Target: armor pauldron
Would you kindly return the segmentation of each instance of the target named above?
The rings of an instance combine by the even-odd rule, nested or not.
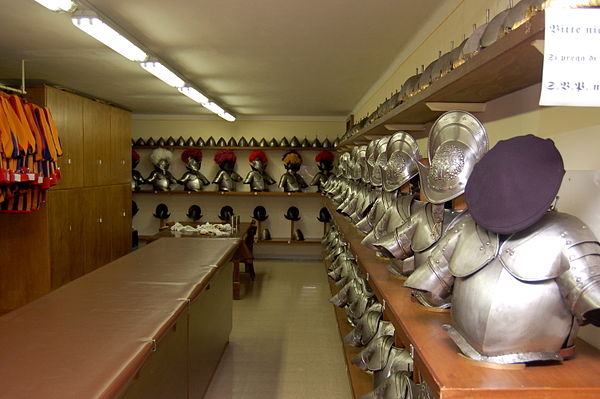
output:
[[[479,270],[488,263],[496,256],[499,244],[499,240],[497,234],[488,231],[478,226],[472,218],[470,214],[467,213],[462,216],[457,218],[448,228],[447,232],[433,252],[433,257],[438,256],[436,252],[443,252],[447,258],[449,271],[456,277],[465,277],[474,273]]]
[[[541,281],[556,278],[569,269],[569,260],[567,256],[567,249],[574,245],[586,241],[596,241],[593,233],[577,218],[567,214],[556,212],[548,212],[541,220],[530,227],[512,236],[501,246],[499,255],[501,263],[514,277],[524,281]]]
[[[600,327],[600,243],[596,242],[585,242],[574,245],[566,251],[570,261],[570,266],[569,270],[559,276],[556,280],[562,295],[565,301],[579,324],[584,325],[590,323]]]
[[[427,202],[424,207],[420,208],[414,215],[416,227],[412,240],[411,248],[415,252],[422,252],[438,241],[441,236],[442,230],[442,225],[444,214],[444,208],[443,204],[439,205],[435,205]]]

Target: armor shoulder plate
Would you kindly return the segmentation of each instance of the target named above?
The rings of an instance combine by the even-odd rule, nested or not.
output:
[[[420,208],[414,216],[414,222],[416,227],[411,246],[414,252],[422,252],[438,241],[441,236],[442,230],[442,224],[444,213],[444,204],[438,205],[428,203],[422,208]]]
[[[583,222],[574,216],[554,211],[550,211],[539,221],[530,227],[512,236],[500,247],[500,259],[504,267],[515,277],[524,281],[542,281],[558,277],[570,268],[568,257],[572,255],[568,253],[569,248],[586,241],[596,241],[595,236]]]
[[[497,254],[499,243],[498,235],[488,231],[477,225],[468,212],[456,218],[449,226],[446,233],[440,242],[438,247],[442,252],[451,251],[451,254],[448,254],[444,257],[449,260],[448,266],[451,273],[456,277],[465,277],[474,273],[479,270],[493,259]]]

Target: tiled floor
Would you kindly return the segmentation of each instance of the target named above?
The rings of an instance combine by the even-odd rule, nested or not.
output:
[[[242,300],[234,301],[233,326],[230,342],[206,395],[206,399],[348,399],[352,398],[333,309],[327,301],[330,294],[323,263],[316,261],[293,262],[287,261],[255,261],[255,268],[257,275],[253,284],[246,284]]]

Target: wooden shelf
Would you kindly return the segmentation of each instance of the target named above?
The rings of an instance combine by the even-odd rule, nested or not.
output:
[[[484,103],[529,86],[541,82],[543,59],[543,55],[530,44],[535,40],[544,39],[545,16],[544,12],[540,12],[518,28],[510,32],[487,48],[480,51],[460,66],[378,119],[365,127],[353,136],[342,141],[336,149],[344,149],[369,140],[368,136],[386,135],[390,133],[384,125],[390,124],[422,124],[434,121],[442,112],[431,111],[425,103],[430,102]],[[415,138],[427,137],[428,130],[411,132]]]
[[[331,305],[334,309],[340,335],[342,348],[347,368],[348,375],[354,398],[357,399],[373,390],[373,376],[363,371],[350,362],[363,348],[358,348],[343,344],[343,338],[354,328],[347,322],[347,317],[343,309],[333,305]],[[332,296],[336,294],[339,290],[333,281],[328,276],[327,278]],[[326,270],[332,264],[328,261],[325,261]]]
[[[470,398],[505,399],[510,397],[547,399],[571,397],[584,398],[600,398],[600,351],[581,340],[577,340],[576,357],[561,364],[550,364],[529,366],[522,370],[497,370],[480,367],[458,355],[459,351],[441,326],[451,322],[451,313],[439,313],[428,311],[413,300],[409,289],[403,287],[401,282],[390,276],[385,263],[376,257],[375,252],[359,244],[362,237],[348,219],[335,212],[335,208],[330,200],[326,200],[326,205],[332,215],[336,225],[357,259],[359,266],[365,273],[369,273],[369,283],[380,301],[386,301],[386,313],[396,328],[396,341],[401,342],[407,347],[412,344],[415,350],[415,369],[427,383],[434,394],[441,399],[452,398]]]
[[[271,244],[280,245],[310,245],[321,244],[320,240],[305,240],[299,241],[295,240],[291,240],[283,238],[275,238],[277,239],[267,240],[260,240],[255,243],[258,244],[263,244],[267,245]]]
[[[290,193],[284,192],[258,192],[236,191],[229,192],[213,191],[197,191],[199,192],[178,190],[166,191],[140,190],[138,191],[133,191],[133,194],[144,194],[167,195],[212,195],[235,196],[246,196],[269,197],[322,197],[322,194],[317,192],[294,192]]]
[[[236,150],[248,150],[252,151],[257,150],[276,150],[287,151],[291,150],[310,151],[321,151],[326,150],[333,151],[336,149],[332,147],[324,148],[326,147],[238,147],[240,146],[232,147],[228,146],[224,147],[208,146],[167,146],[169,145],[161,146],[156,145],[152,146],[142,146],[132,145],[132,149],[146,149],[165,148],[171,150],[201,149],[204,150],[219,150],[223,149]]]

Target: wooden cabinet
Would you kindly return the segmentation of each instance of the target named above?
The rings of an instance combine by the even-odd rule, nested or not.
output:
[[[81,216],[83,206],[81,189],[75,189],[71,190],[51,190],[48,195],[47,206],[49,224],[48,229],[50,244],[51,279],[51,288],[55,289],[74,279],[84,275],[82,244],[83,220]]]
[[[111,167],[110,175],[112,184],[126,183],[130,183],[131,177],[131,116],[129,112],[117,108],[111,107],[110,114],[110,155],[112,159],[110,163]]]
[[[28,101],[50,108],[58,129],[64,155],[58,160],[63,179],[47,193],[47,202],[39,211],[29,214],[0,214],[0,253],[4,259],[0,263],[0,313],[12,310],[129,252],[131,247],[131,220],[130,155],[131,125],[129,112],[58,89],[47,86],[37,86],[28,89]]]
[[[83,172],[83,186],[87,187],[108,184],[111,182],[111,164],[112,158],[110,153],[111,147],[110,148],[111,107],[105,104],[85,99],[83,106],[83,159],[84,163]]]

